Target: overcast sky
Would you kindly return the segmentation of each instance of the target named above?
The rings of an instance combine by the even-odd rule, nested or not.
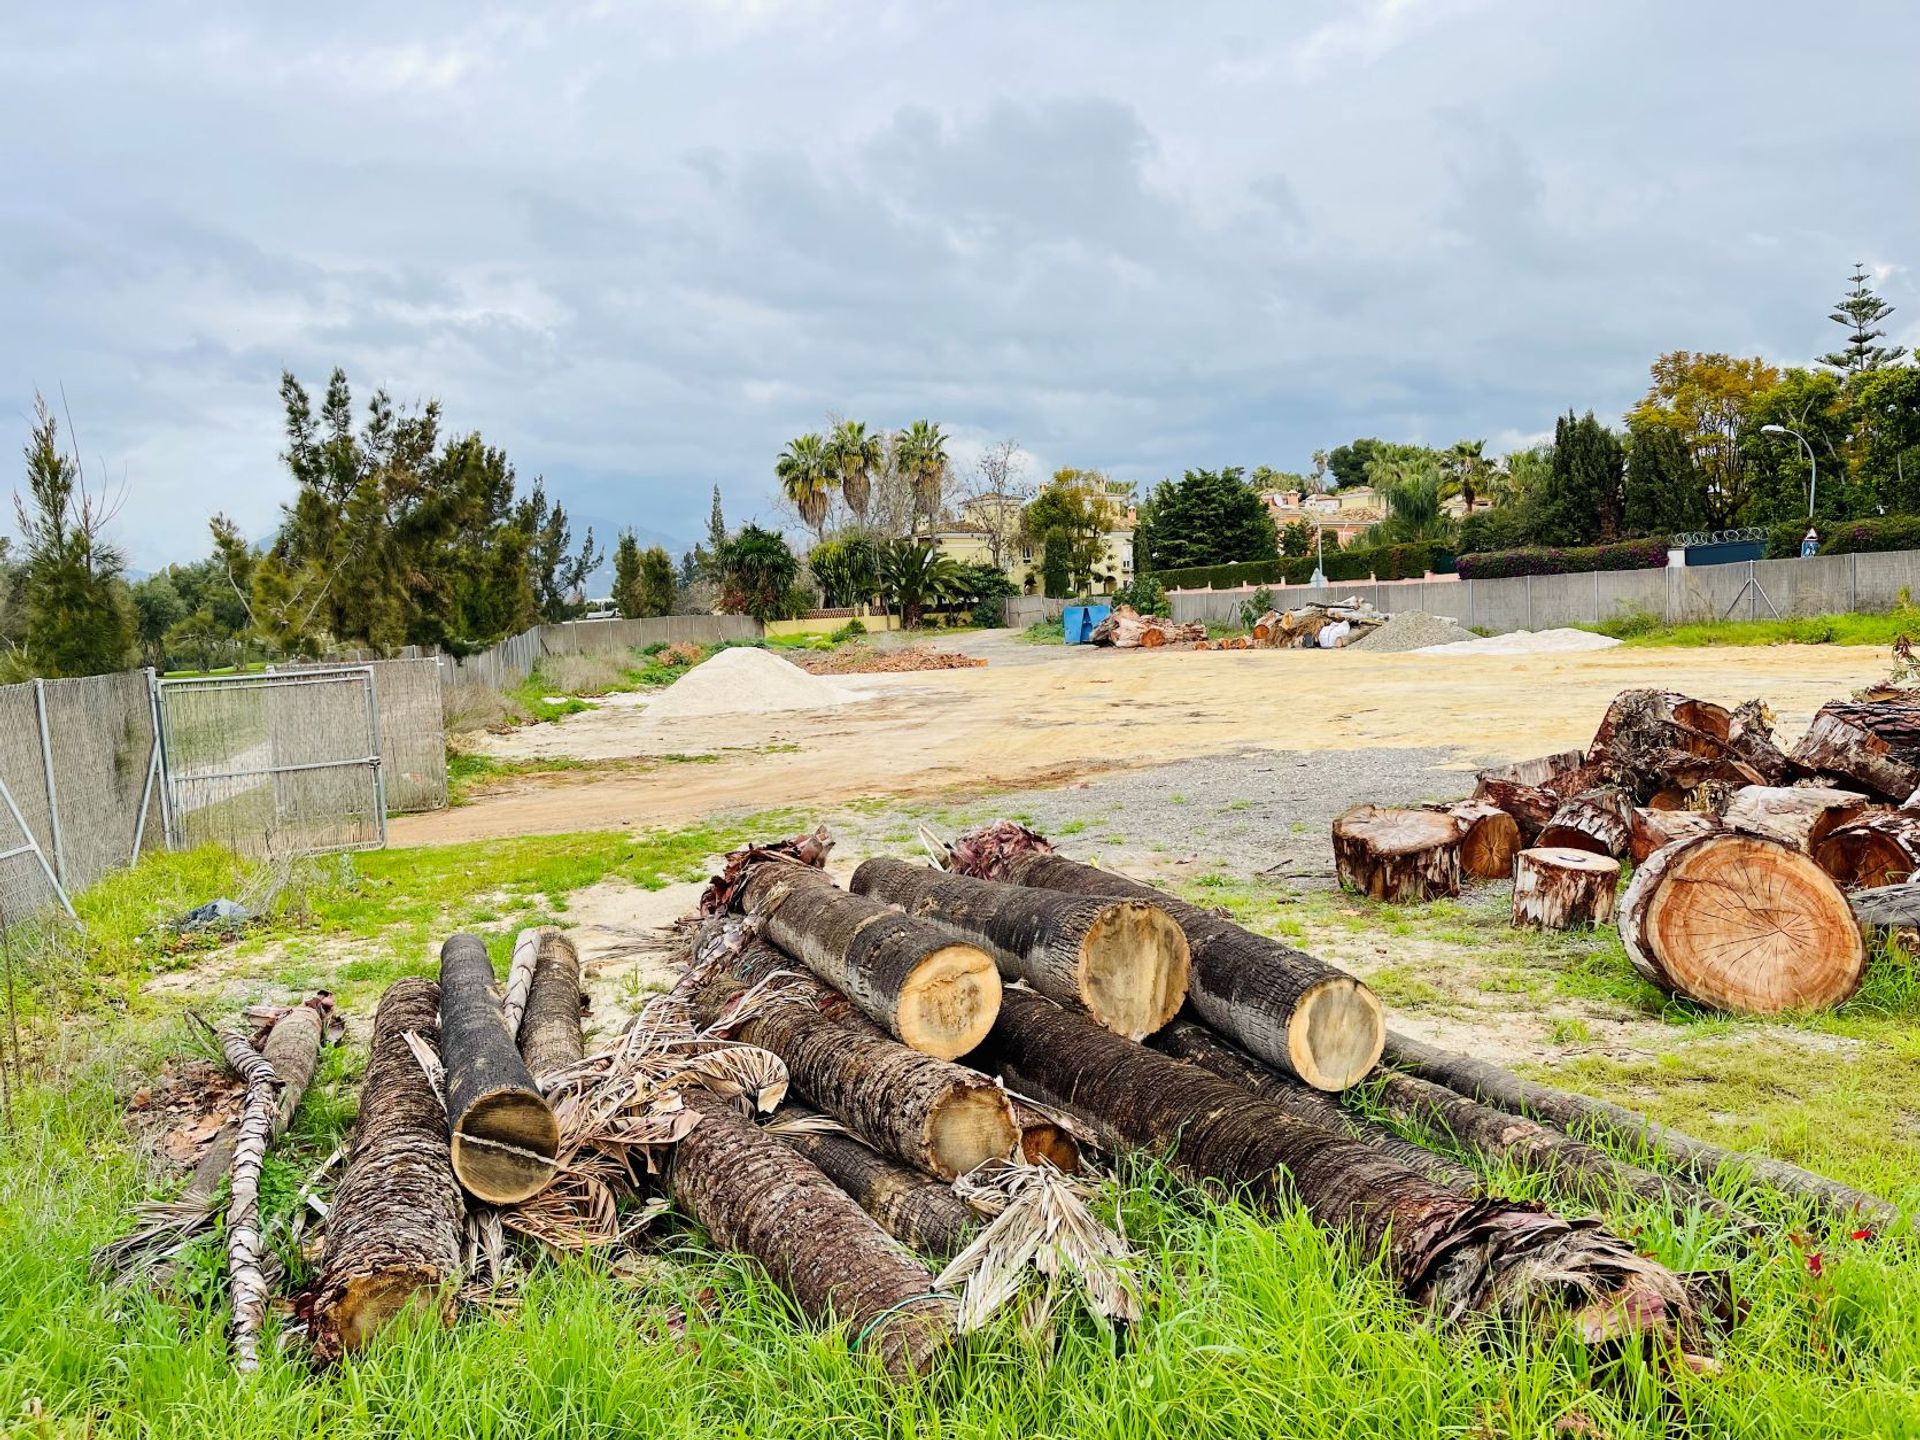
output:
[[[845,413],[884,427],[931,415],[967,459],[987,440],[1017,436],[1039,467],[1096,466],[1145,482],[1196,464],[1307,468],[1312,451],[1365,433],[1440,444],[1475,435],[1501,451],[1541,433],[1569,405],[1615,417],[1640,394],[1653,355],[1680,346],[1806,361],[1840,336],[1824,317],[1856,258],[1878,269],[1901,340],[1920,340],[1920,5],[1492,0],[1303,0],[1292,3],[809,3],[805,0],[278,6],[144,1],[13,7],[0,40],[0,411],[10,456],[26,438],[33,388],[65,395],[89,470],[127,488],[117,534],[142,569],[206,552],[205,515],[222,507],[264,537],[287,496],[275,382],[285,366],[318,387],[334,364],[405,401],[440,396],[452,429],[478,429],[578,513],[680,543],[700,536],[716,480],[733,520],[772,515],[770,463],[784,439]]]

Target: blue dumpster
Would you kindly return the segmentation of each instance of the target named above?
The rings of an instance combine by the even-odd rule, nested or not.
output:
[[[1065,607],[1063,613],[1063,635],[1065,643],[1070,645],[1088,643],[1093,629],[1110,615],[1112,606],[1103,604]]]

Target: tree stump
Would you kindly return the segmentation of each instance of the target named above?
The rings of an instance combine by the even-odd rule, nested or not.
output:
[[[1466,800],[1447,805],[1428,806],[1459,819],[1466,828],[1459,845],[1460,865],[1463,876],[1474,879],[1506,879],[1513,875],[1515,856],[1525,847],[1519,823],[1503,809],[1486,801]]]
[[[1636,865],[1643,863],[1652,853],[1678,841],[1716,832],[1722,828],[1721,819],[1709,813],[1651,805],[1634,809],[1629,819],[1629,838],[1628,855]]]
[[[1794,764],[1809,772],[1839,777],[1878,798],[1901,804],[1920,789],[1920,704],[1903,701],[1860,702],[1836,701],[1823,706],[1790,756]]]
[[[1909,880],[1920,868],[1920,813],[1905,810],[1870,812],[1832,829],[1811,848],[1817,865],[1845,888],[1879,887]]]
[[[1538,847],[1580,849],[1617,859],[1627,854],[1630,847],[1630,819],[1633,808],[1627,796],[1618,789],[1604,787],[1588,791],[1563,803],[1540,832],[1534,843]]]
[[[1861,931],[1836,883],[1809,857],[1773,839],[1718,832],[1685,840],[1653,853],[1635,874],[1620,905],[1620,930],[1630,960],[1643,976],[1663,989],[1717,1009],[1741,1014],[1828,1007],[1845,999],[1858,987],[1867,959]]]
[[[1395,902],[1458,896],[1461,886],[1460,846],[1466,827],[1456,816],[1427,810],[1388,809],[1364,804],[1335,819],[1332,834],[1336,869],[1342,885],[1377,900]]]
[[[1621,868],[1619,860],[1584,849],[1565,847],[1538,847],[1522,851],[1516,857],[1511,917],[1514,927],[1559,931],[1600,925],[1612,920]]]
[[[1721,813],[1727,829],[1773,838],[1810,854],[1830,832],[1857,819],[1872,805],[1863,793],[1824,786],[1747,786],[1731,794]]]

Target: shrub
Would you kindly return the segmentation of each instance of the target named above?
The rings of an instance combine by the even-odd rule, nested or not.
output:
[[[1920,516],[1895,515],[1882,517],[1841,522],[1824,531],[1819,553],[1825,555],[1920,549]],[[1806,522],[1796,522],[1797,533],[1789,555],[1797,555],[1799,539],[1805,535]],[[1813,526],[1820,528],[1817,519]]]
[[[829,638],[836,645],[867,634],[868,630],[862,621],[856,618],[850,620],[832,632]]]
[[[1665,568],[1669,549],[1664,539],[1642,539],[1604,546],[1578,547],[1533,547],[1460,556],[1457,569],[1462,579],[1484,579],[1657,568]]]
[[[1167,613],[1165,591],[1157,576],[1150,573],[1140,573],[1131,584],[1120,587],[1112,597],[1115,604],[1130,604],[1143,615],[1159,615]]]

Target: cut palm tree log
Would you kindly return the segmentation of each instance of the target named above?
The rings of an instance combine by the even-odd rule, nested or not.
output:
[[[1415,809],[1388,809],[1364,804],[1339,816],[1332,825],[1333,854],[1340,883],[1360,894],[1385,902],[1419,901],[1458,895],[1461,887],[1460,845],[1465,827],[1459,819],[1447,814]]]
[[[1872,811],[1830,830],[1811,850],[1816,863],[1840,885],[1849,889],[1886,886],[1907,880],[1920,870],[1920,812],[1902,809]]]
[[[1755,836],[1718,833],[1680,842],[1654,853],[1636,872],[1620,904],[1620,931],[1629,959],[1645,978],[1667,991],[1731,1013],[1761,1013],[1829,1007],[1849,997],[1859,985],[1867,959],[1861,933],[1838,887],[1810,858],[1781,843]]]
[[[701,1119],[672,1149],[668,1183],[677,1207],[707,1230],[717,1245],[754,1258],[815,1323],[844,1322],[854,1330],[852,1344],[876,1354],[890,1375],[900,1378],[926,1373],[955,1337],[953,1298],[933,1293],[933,1276],[807,1158],[743,1118],[726,1100],[692,1089],[683,1098]]]
[[[805,1157],[854,1200],[888,1234],[919,1253],[945,1260],[960,1252],[982,1228],[982,1218],[946,1184],[888,1158],[831,1119],[789,1102],[764,1128]]]
[[[1077,896],[978,879],[883,856],[865,861],[852,876],[851,890],[902,907],[906,912],[987,949],[1004,974],[1060,1001],[1082,1007],[1106,1028],[1136,1041],[1158,1030],[1174,1017],[1187,996],[1191,947],[1175,919],[1150,901]]]
[[[553,1111],[537,1088],[504,1020],[501,997],[484,942],[464,932],[451,937],[442,945],[440,979],[440,1047],[446,1074],[447,1111],[451,1121],[451,1160],[454,1172],[471,1195],[491,1205],[515,1204],[530,1197],[549,1184],[555,1173],[560,1131]]]
[[[1517,1318],[1575,1311],[1575,1333],[1595,1343],[1656,1331],[1692,1350],[1700,1343],[1696,1303],[1680,1276],[1635,1254],[1631,1245],[1590,1222],[1566,1220],[1527,1203],[1472,1199],[1430,1180],[1374,1147],[1307,1122],[1217,1076],[1116,1036],[1042,996],[1009,990],[992,1038],[995,1055],[1022,1089],[1031,1082],[1108,1133],[1117,1145],[1169,1156],[1178,1169],[1196,1180],[1233,1190],[1262,1205],[1303,1204],[1317,1222],[1354,1240],[1364,1255],[1385,1254],[1389,1276],[1408,1297],[1449,1320],[1489,1312]]]
[[[571,940],[558,930],[541,931],[537,946],[537,959],[518,1033],[519,1048],[528,1070],[544,1091],[547,1077],[557,1074],[582,1060],[584,1049],[581,1013],[583,999],[578,954]]]
[[[1909,799],[1920,787],[1920,703],[1909,701],[1852,702],[1836,701],[1823,705],[1790,755],[1794,763],[1809,774],[1832,776],[1879,799],[1898,804]]]
[[[264,1248],[259,1209],[259,1182],[277,1111],[281,1084],[270,1063],[240,1033],[228,1032],[221,1037],[226,1062],[245,1085],[245,1098],[235,1138],[226,1221],[229,1285],[236,1370],[243,1374],[257,1371],[259,1338],[269,1299],[269,1286],[262,1268]]]
[[[1523,840],[1530,843],[1551,818],[1563,800],[1600,782],[1599,768],[1588,766],[1585,750],[1573,750],[1478,772],[1472,799],[1493,804],[1513,817],[1521,830]]]
[[[1630,822],[1633,806],[1624,792],[1614,787],[1599,787],[1563,802],[1533,842],[1536,847],[1556,849],[1572,848],[1618,859],[1628,854],[1630,847]]]
[[[953,1059],[974,1049],[989,1031],[1000,1001],[1001,978],[992,956],[976,945],[959,941],[950,933],[871,897],[847,893],[815,867],[772,859],[754,865],[732,899],[736,911],[760,918],[767,938],[847,998],[862,1013],[907,1046],[940,1059]]]
[[[1512,877],[1515,857],[1525,846],[1518,822],[1504,810],[1487,801],[1468,800],[1445,804],[1437,804],[1426,807],[1452,815],[1466,827],[1459,843],[1459,863],[1463,876],[1474,879],[1503,879]]]
[[[453,1284],[459,1271],[463,1202],[449,1159],[449,1126],[442,1099],[408,1042],[409,1033],[431,1050],[439,1041],[440,992],[434,982],[410,976],[391,985],[376,1009],[370,1053],[344,1175],[332,1201],[313,1302],[311,1326],[317,1358],[326,1363],[357,1350],[402,1309],[418,1302],[444,1322],[451,1319]]]
[[[1612,921],[1621,871],[1619,860],[1587,850],[1541,846],[1521,852],[1516,861],[1510,922],[1516,927],[1556,931],[1595,927]]]
[[[1018,1126],[1020,1156],[1029,1164],[1048,1164],[1065,1174],[1078,1174],[1083,1167],[1084,1158],[1078,1141],[1061,1119],[1032,1104],[1014,1097],[1012,1102],[1015,1119]]]
[[[1318,1090],[1339,1091],[1359,1081],[1377,1063],[1385,1033],[1382,1008],[1370,989],[1359,980],[1279,941],[1249,931],[1232,920],[1124,876],[1054,854],[1044,837],[1004,820],[969,832],[954,845],[950,860],[956,872],[1015,884],[1082,895],[1131,897],[1152,902],[1177,920],[1188,940],[1193,961],[1187,995],[1193,1013],[1220,1036]]]
[[[1862,817],[1872,806],[1872,801],[1860,792],[1816,785],[1783,787],[1754,785],[1740,788],[1729,796],[1720,815],[1726,829],[1773,838],[1810,855],[1831,831]]]
[[[1629,856],[1636,865],[1643,863],[1653,852],[1681,840],[1715,832],[1723,828],[1719,818],[1711,813],[1650,805],[1635,808],[1629,822]]]
[[[738,1039],[776,1054],[787,1066],[792,1085],[810,1101],[884,1153],[934,1175],[950,1179],[989,1159],[1008,1158],[1019,1144],[1019,1131],[1007,1094],[987,1076],[898,1043],[857,1012],[847,1000],[764,940],[753,940],[731,962],[731,970],[706,978],[694,991],[690,1002],[695,1020],[704,1027],[723,1026]]]
[[[1541,1120],[1572,1136],[1599,1140],[1656,1155],[1674,1164],[1696,1182],[1707,1183],[1723,1171],[1749,1173],[1756,1181],[1786,1195],[1815,1202],[1828,1213],[1844,1220],[1892,1224],[1898,1217],[1897,1209],[1882,1198],[1771,1157],[1730,1149],[1693,1138],[1613,1103],[1527,1080],[1484,1060],[1447,1051],[1392,1031],[1383,1057],[1386,1064],[1511,1113]]]
[[[1467,1166],[1405,1139],[1386,1127],[1344,1106],[1339,1100],[1282,1075],[1225,1042],[1203,1026],[1180,1019],[1153,1039],[1154,1047],[1231,1082],[1278,1106],[1297,1120],[1370,1145],[1432,1181],[1469,1196],[1482,1192],[1479,1177]]]
[[[517,932],[510,962],[508,978],[502,992],[502,1010],[509,1032],[518,1036],[538,961],[542,939],[550,932],[548,927],[530,927]]]

